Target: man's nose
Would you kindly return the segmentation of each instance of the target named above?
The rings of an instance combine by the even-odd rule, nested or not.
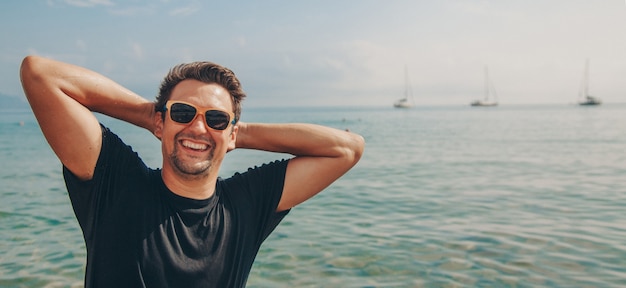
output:
[[[204,115],[198,115],[191,121],[193,122],[189,124],[190,126],[189,128],[200,133],[204,133],[208,131],[208,127],[206,125],[206,121]]]

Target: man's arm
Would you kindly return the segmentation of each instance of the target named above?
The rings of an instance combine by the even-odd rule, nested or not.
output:
[[[63,164],[73,173],[83,180],[92,179],[96,162],[100,152],[102,141],[102,134],[98,121],[92,112],[99,112],[134,124],[152,131],[154,110],[154,105],[147,100],[128,90],[104,76],[92,71],[73,65],[35,56],[27,56],[22,63],[20,73],[23,89],[44,135],[52,149]]]
[[[283,211],[291,208],[312,197],[327,187],[344,174],[358,162],[364,150],[364,140],[360,135],[332,128],[309,124],[274,124],[244,123],[240,122],[235,147],[291,154],[297,156],[288,163],[283,192],[277,211]]]

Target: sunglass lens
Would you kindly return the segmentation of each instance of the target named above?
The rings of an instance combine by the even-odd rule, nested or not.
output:
[[[196,115],[196,109],[193,107],[189,105],[182,103],[175,103],[171,106],[170,111],[170,115],[172,120],[180,123],[188,123],[194,119]]]
[[[208,126],[214,129],[219,130],[223,130],[227,128],[229,124],[230,120],[230,118],[228,114],[224,112],[220,111],[212,110],[210,110],[206,112],[205,116],[207,123]]]

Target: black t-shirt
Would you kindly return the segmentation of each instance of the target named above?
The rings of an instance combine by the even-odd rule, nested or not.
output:
[[[74,211],[83,232],[87,250],[87,260],[85,280],[85,287],[243,287],[261,244],[288,212],[275,213],[282,193],[287,160],[277,161],[250,169],[243,173],[238,173],[227,179],[218,178],[214,195],[205,200],[195,200],[179,196],[171,192],[164,184],[161,177],[161,171],[148,168],[135,152],[107,128],[103,126],[103,145],[92,180],[82,182],[64,167],[64,176]]]

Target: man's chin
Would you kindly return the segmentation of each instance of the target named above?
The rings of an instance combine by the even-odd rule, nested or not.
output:
[[[177,172],[181,175],[187,175],[191,177],[203,176],[209,176],[211,168],[211,163],[207,162],[197,163],[190,165],[187,163],[176,163],[175,161],[174,165]]]

